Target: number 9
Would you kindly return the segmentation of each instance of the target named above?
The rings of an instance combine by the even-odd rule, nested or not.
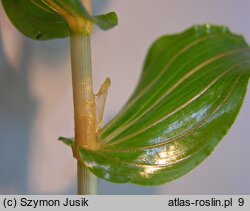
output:
[[[238,204],[239,206],[243,206],[244,204],[244,199],[243,198],[239,198],[238,200]]]

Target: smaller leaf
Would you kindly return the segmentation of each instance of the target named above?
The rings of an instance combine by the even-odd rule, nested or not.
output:
[[[47,40],[51,39],[69,37],[69,28],[64,18],[57,14],[40,0],[2,0],[3,7],[6,13],[13,24],[21,33],[28,37],[32,39],[41,40]]]
[[[43,2],[44,2],[59,14],[63,16],[66,20],[73,17],[80,18],[90,21],[98,25],[101,29],[105,30],[110,29],[117,25],[118,24],[118,20],[117,15],[113,12],[97,16],[91,16],[85,8],[81,1],[82,0],[43,0]]]
[[[26,36],[33,39],[40,40],[46,40],[58,38],[64,38],[70,35],[69,20],[74,22],[70,22],[71,23],[78,23],[79,19],[85,19],[80,21],[81,22],[80,26],[82,31],[87,30],[89,34],[92,30],[92,23],[97,24],[101,29],[105,30],[110,29],[118,24],[118,20],[117,15],[113,12],[106,14],[97,16],[93,16],[89,15],[87,11],[82,4],[80,0],[10,0],[1,0],[6,13],[13,24],[18,30]]]

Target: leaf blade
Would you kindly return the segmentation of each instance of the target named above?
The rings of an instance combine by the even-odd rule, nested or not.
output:
[[[118,20],[117,15],[113,12],[97,16],[93,16],[89,15],[80,0],[59,0],[61,1],[56,0],[50,1],[60,9],[60,11],[63,11],[63,14],[58,13],[56,9],[51,6],[46,0],[2,0],[2,3],[7,14],[11,21],[15,26],[18,30],[26,36],[33,39],[40,40],[45,40],[69,37],[70,31],[67,21],[63,15],[64,14],[68,14],[73,17],[79,17],[87,20],[97,24],[102,30],[107,30],[112,28],[118,24]]]
[[[68,27],[66,21],[62,17],[57,14],[46,5],[41,2],[43,1],[25,0],[11,0],[13,1],[5,0],[1,0],[6,13],[13,24],[18,30],[26,36],[33,39],[41,40],[45,40],[59,38],[63,38],[69,36],[69,32]]]
[[[51,0],[53,1],[47,0],[43,0],[46,2],[52,7],[54,5],[62,11],[62,13],[66,13],[66,15],[69,15],[73,17],[80,17],[84,19],[88,20],[98,25],[101,29],[106,30],[110,29],[114,27],[118,24],[118,18],[115,12],[111,12],[109,13],[96,16],[91,16],[85,8],[81,1],[82,0]],[[52,2],[51,4],[49,3]]]
[[[224,28],[212,26],[199,26],[198,30],[202,31],[197,34],[197,28],[192,28],[179,35],[164,37],[157,41],[151,49],[145,62],[143,73],[137,89],[123,109],[103,130],[100,137],[100,147],[96,150],[80,149],[82,160],[95,175],[112,182],[125,183],[133,183],[143,185],[159,185],[173,180],[185,174],[202,162],[214,149],[227,132],[233,123],[239,111],[245,95],[249,78],[250,68],[250,51],[248,46],[241,37],[232,34]],[[150,79],[156,81],[150,86]],[[169,48],[170,42],[174,49]],[[160,70],[155,74],[154,70]]]

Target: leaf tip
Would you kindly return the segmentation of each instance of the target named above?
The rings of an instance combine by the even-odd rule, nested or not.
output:
[[[118,25],[118,17],[116,13],[115,12],[111,12],[106,14],[105,14],[97,16],[96,16],[93,18],[95,23],[103,30],[108,30],[113,28]]]

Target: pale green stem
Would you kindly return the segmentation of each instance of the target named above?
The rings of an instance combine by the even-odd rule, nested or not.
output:
[[[96,138],[95,109],[95,97],[93,93],[92,76],[91,52],[90,45],[90,37],[76,32],[72,32],[70,37],[71,45],[71,53],[72,75],[74,106],[75,132],[75,143],[77,147],[82,147],[90,149],[96,149]],[[77,172],[78,177],[77,186],[77,193],[80,195],[89,195],[96,194],[97,180],[95,176],[79,161],[80,157],[78,156]]]
[[[91,173],[89,169],[86,168],[83,164],[78,161],[77,162],[77,183],[78,181],[77,188],[77,194],[80,195],[93,195],[97,194],[97,177]]]

